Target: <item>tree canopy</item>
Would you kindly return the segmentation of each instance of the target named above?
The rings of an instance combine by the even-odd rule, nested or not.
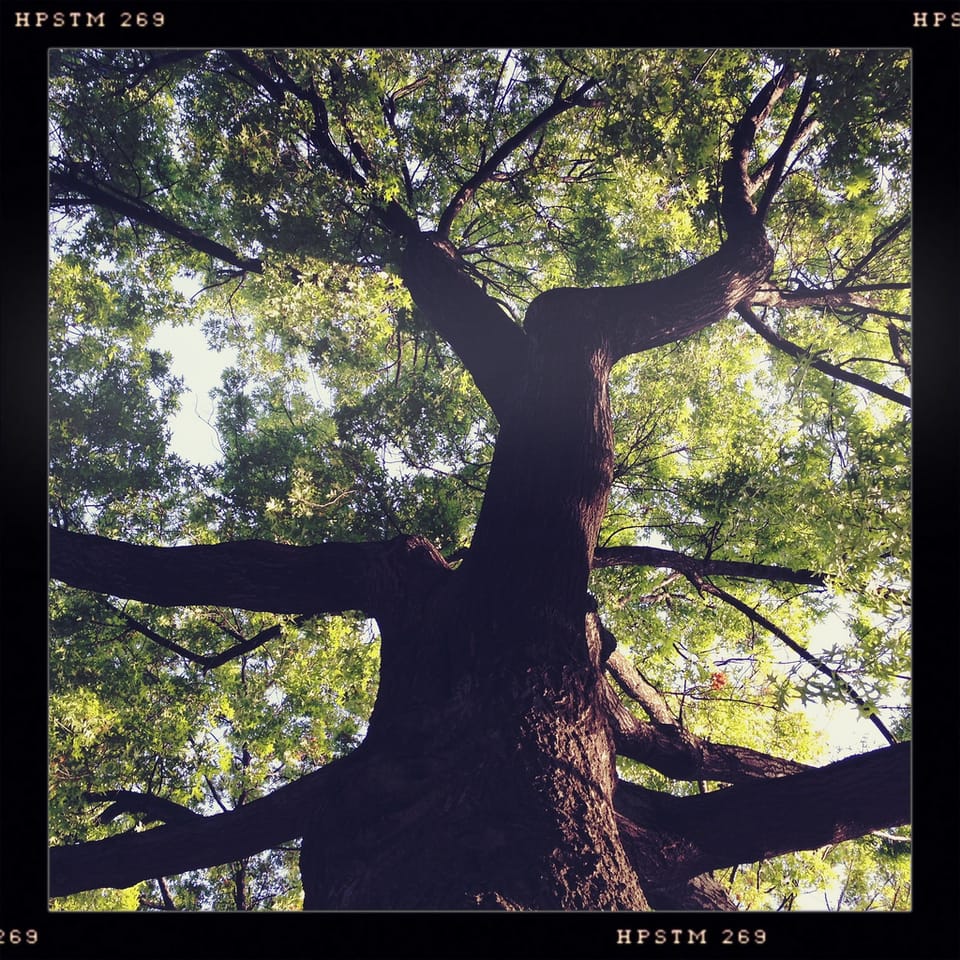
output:
[[[308,814],[300,799],[362,755],[412,757],[430,710],[450,720],[441,689],[484,700],[486,675],[519,677],[536,662],[555,670],[558,705],[573,662],[546,623],[582,623],[602,680],[589,709],[615,742],[616,823],[652,908],[910,910],[906,751],[910,735],[910,59],[907,50],[591,49],[69,50],[51,56],[50,481],[50,818],[55,909],[220,910],[299,909],[302,877],[325,876],[299,838],[364,828],[333,802]],[[216,395],[217,462],[194,464],[173,452],[169,417],[186,398],[175,360],[152,341],[163,325],[202,327],[212,354],[231,349]],[[220,861],[201,853],[181,867],[152,858],[151,836],[201,839],[219,823],[251,838]],[[500,610],[531,648],[476,650]],[[444,627],[410,641],[411,606],[435,601]],[[492,698],[469,712],[471,727],[495,740],[497,721]],[[473,745],[451,721],[450,764],[470,768]],[[787,824],[763,819],[778,796],[811,812]],[[662,861],[672,836],[683,836],[685,872]],[[373,708],[411,735],[389,745]],[[894,796],[882,810],[870,785],[879,782]]]

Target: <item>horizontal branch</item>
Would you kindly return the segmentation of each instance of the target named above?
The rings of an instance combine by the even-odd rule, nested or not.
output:
[[[840,308],[854,308],[864,310],[870,310],[870,303],[866,298],[855,291],[836,287],[822,288],[813,288],[801,286],[795,290],[785,291],[774,288],[760,288],[751,299],[752,306],[793,308],[806,306]]]
[[[100,793],[90,792],[84,794],[84,799],[90,802],[112,802],[110,806],[98,816],[97,821],[102,824],[108,823],[125,813],[138,814],[144,822],[161,821],[169,824],[191,822],[203,815],[166,798],[128,790],[113,790]]]
[[[597,548],[594,554],[593,569],[629,565],[663,567],[688,574],[715,575],[754,580],[765,580],[823,587],[826,583],[824,574],[806,570],[794,570],[778,566],[735,561],[708,560],[688,556],[671,550],[645,546]]]
[[[77,588],[163,606],[209,605],[278,613],[310,614],[361,611],[373,616],[398,600],[398,589],[414,590],[424,585],[419,577],[431,577],[449,568],[438,552],[421,537],[400,537],[381,543],[330,543],[300,547],[263,541],[242,541],[218,544],[169,547],[144,546],[50,528],[50,576]]]

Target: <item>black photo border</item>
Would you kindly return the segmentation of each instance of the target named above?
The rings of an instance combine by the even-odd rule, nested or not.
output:
[[[0,928],[7,957],[280,960],[299,958],[515,958],[700,957],[831,958],[882,960],[960,957],[958,799],[958,670],[960,577],[958,398],[960,394],[960,243],[960,3],[899,2],[744,0],[567,3],[536,0],[421,2],[295,2],[291,0],[158,0],[40,3],[5,0],[0,15],[0,98],[2,213],[4,250],[0,338],[3,505],[0,641]],[[46,752],[46,100],[47,50],[56,47],[360,46],[879,47],[912,50],[915,103],[915,227],[914,576],[915,584],[914,909],[905,914],[560,914],[339,913],[335,914],[67,914],[47,911]],[[163,28],[123,26],[123,13],[163,13]],[[765,943],[739,944],[735,933],[763,929]],[[665,931],[665,943],[638,942],[640,929]],[[634,931],[628,944],[619,931]]]

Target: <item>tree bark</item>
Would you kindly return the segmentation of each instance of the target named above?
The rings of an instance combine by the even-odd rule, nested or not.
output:
[[[416,581],[418,575],[441,575],[448,567],[434,547],[423,538],[401,536],[384,543],[328,543],[309,546],[296,546],[260,541],[237,541],[219,544],[164,547],[131,544],[50,527],[50,576],[79,588],[163,606],[212,605],[283,614],[334,613],[355,610],[375,616],[382,605],[395,595],[398,577]]]

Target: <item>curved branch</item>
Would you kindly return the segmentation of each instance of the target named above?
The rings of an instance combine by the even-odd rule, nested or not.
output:
[[[835,378],[867,390],[894,402],[909,407],[911,403],[911,398],[886,386],[822,360],[812,358],[808,365]],[[743,320],[769,343],[778,349],[797,359],[806,360],[809,356],[809,352],[776,334],[754,313],[746,303],[742,303],[737,306],[737,311]]]
[[[131,627],[158,645],[202,667],[208,671],[258,648],[281,634],[284,625],[278,623],[266,628],[249,638],[241,638],[239,642],[216,654],[197,654],[175,642],[159,634],[151,628],[122,610],[115,611],[124,618]],[[297,617],[295,621],[298,625],[304,622],[305,617]]]
[[[194,822],[197,818],[202,819],[202,815],[182,805],[165,798],[129,790],[114,790],[100,793],[88,792],[84,794],[84,799],[91,802],[113,801],[110,806],[98,816],[97,821],[102,824],[108,823],[125,813],[141,814],[143,822],[162,821],[169,824]]]
[[[597,548],[594,553],[593,568],[629,565],[662,567],[703,576],[716,575],[748,579],[759,579],[823,587],[827,584],[824,574],[806,570],[794,570],[777,566],[735,561],[723,561],[695,558],[670,550],[645,546]]]
[[[749,301],[773,269],[774,255],[758,220],[730,235],[717,251],[696,264],[672,275],[641,283],[607,287],[583,288],[557,287],[541,293],[528,305],[524,325],[526,331],[541,340],[569,338],[571,331],[585,330],[596,340],[606,343],[611,363],[629,355],[683,339],[727,317],[740,301]]]
[[[690,797],[674,797],[619,780],[615,798],[624,845],[641,878],[652,877],[658,886],[668,885],[716,869],[849,840],[883,828],[907,824],[910,819],[910,743],[901,743],[784,777],[746,783]]]
[[[435,548],[422,538],[401,536],[384,543],[330,543],[308,546],[294,546],[263,541],[242,541],[212,545],[161,547],[137,545],[50,528],[50,576],[72,586],[97,592],[164,606],[210,605],[280,613],[316,614],[359,610],[373,616],[398,601],[400,592],[426,586],[426,581],[450,570]]]

